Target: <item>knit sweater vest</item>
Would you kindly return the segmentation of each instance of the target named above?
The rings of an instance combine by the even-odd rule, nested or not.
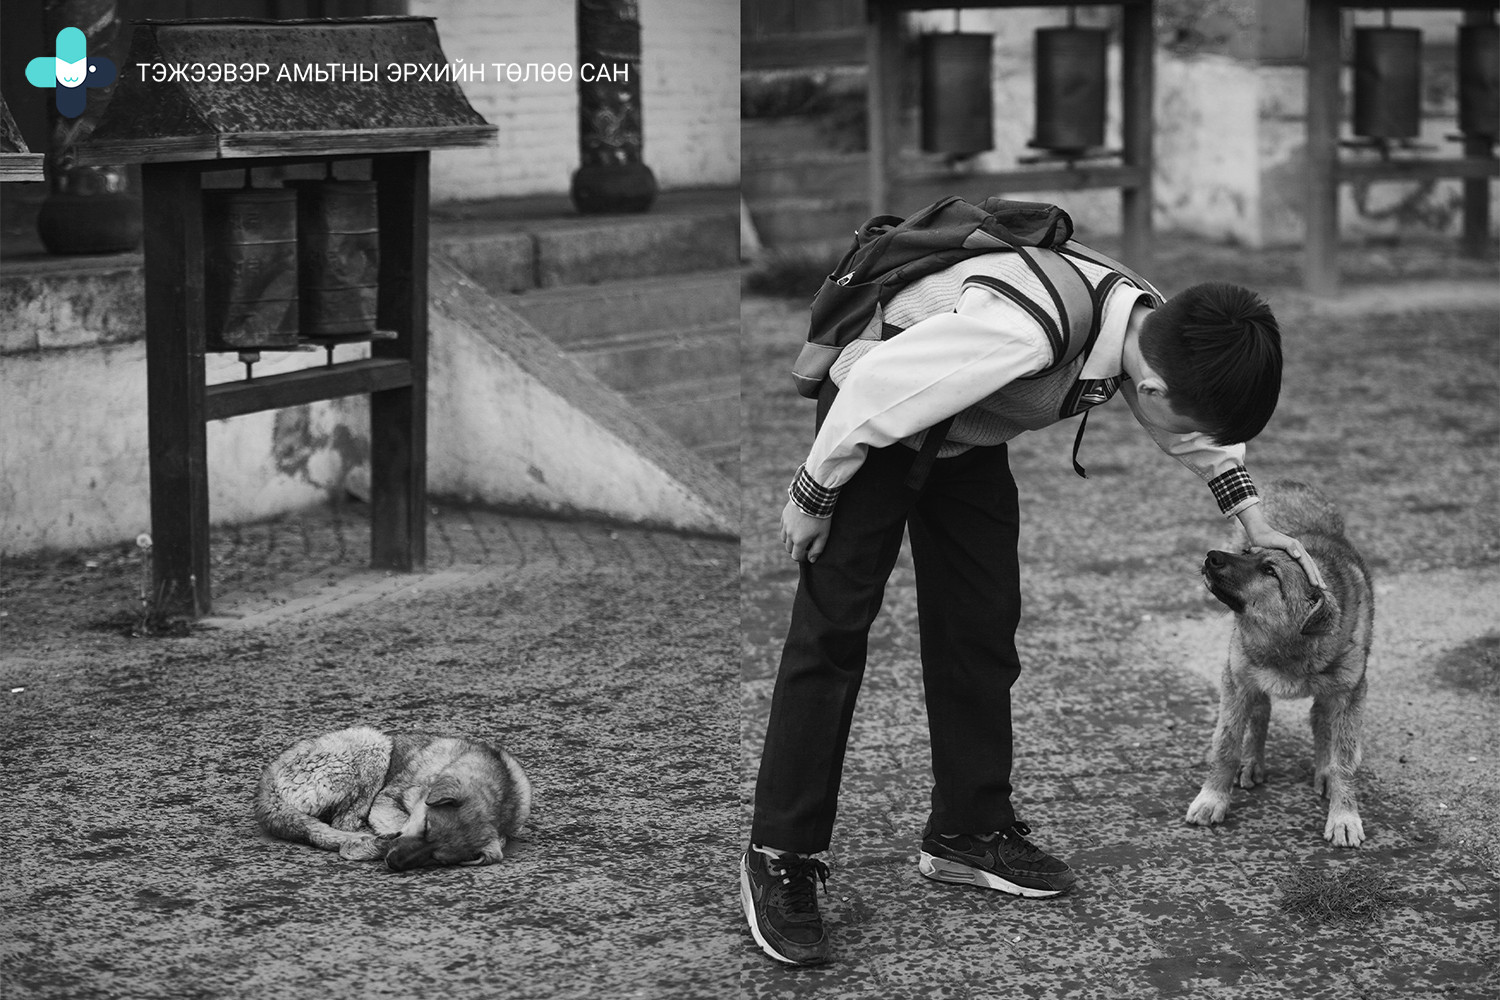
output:
[[[903,330],[932,315],[953,311],[968,280],[976,276],[990,276],[1012,285],[1034,301],[1056,322],[1060,318],[1050,295],[1018,252],[1001,252],[974,257],[916,281],[893,297],[882,315],[879,309],[858,339],[845,346],[829,373],[836,385],[841,385],[852,365],[880,343],[883,326],[889,324]],[[937,455],[946,458],[974,447],[1002,444],[1027,430],[1040,429],[1078,412],[1063,414],[1063,405],[1085,364],[1086,356],[1081,354],[1068,366],[1044,377],[1016,379],[984,399],[958,413]],[[1070,258],[1094,292],[1113,271],[1089,261]],[[911,448],[920,448],[925,430],[900,441]],[[1088,331],[1074,331],[1073,336],[1086,336]],[[1096,312],[1102,315],[1103,303],[1096,304]]]

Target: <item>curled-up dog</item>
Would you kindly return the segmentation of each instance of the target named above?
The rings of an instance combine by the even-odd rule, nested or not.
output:
[[[332,851],[349,860],[385,860],[389,868],[400,871],[432,865],[484,865],[501,861],[507,840],[519,831],[530,812],[531,788],[519,763],[506,751],[477,740],[420,733],[386,733],[370,727],[353,727],[297,742],[265,767],[254,803],[257,821],[266,834]]]
[[[1222,821],[1228,812],[1233,784],[1249,789],[1265,781],[1265,747],[1272,697],[1313,699],[1310,715],[1314,752],[1313,788],[1329,800],[1324,838],[1338,847],[1358,847],[1365,839],[1352,779],[1360,759],[1360,730],[1373,625],[1373,593],[1368,568],[1344,534],[1343,518],[1330,500],[1307,485],[1288,481],[1274,484],[1265,497],[1267,518],[1282,531],[1296,537],[1318,564],[1327,588],[1315,589],[1295,560],[1280,550],[1213,551],[1208,554],[1202,572],[1208,590],[1234,613],[1234,624],[1221,683],[1221,704],[1209,757],[1210,773],[1186,813],[1186,822],[1205,826]]]

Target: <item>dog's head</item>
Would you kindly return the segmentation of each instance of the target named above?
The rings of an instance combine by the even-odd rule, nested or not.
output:
[[[1265,549],[1233,553],[1216,550],[1208,553],[1202,571],[1206,586],[1212,594],[1238,616],[1251,618],[1261,627],[1276,634],[1326,635],[1333,631],[1337,624],[1338,606],[1331,592],[1313,586],[1298,562],[1281,550]]]
[[[402,871],[435,865],[467,865],[490,864],[502,859],[505,839],[498,822],[506,814],[505,791],[507,784],[503,771],[497,772],[493,761],[487,754],[471,751],[462,754],[446,767],[428,787],[423,801],[420,833],[398,837],[386,853],[385,859],[389,869]]]

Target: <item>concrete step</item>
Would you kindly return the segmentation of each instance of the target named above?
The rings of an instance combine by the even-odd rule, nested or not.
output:
[[[737,370],[733,375],[710,376],[690,381],[628,393],[626,397],[636,409],[686,446],[703,455],[717,454],[739,445],[741,422],[740,377]]]
[[[711,191],[667,196],[650,212],[633,215],[580,216],[567,207],[543,199],[521,205],[443,206],[434,220],[433,245],[492,292],[507,293],[732,267],[738,264],[739,228],[737,192]]]
[[[869,207],[862,187],[846,195],[831,197],[800,197],[766,198],[749,201],[750,211],[762,244],[771,247],[826,241],[838,238],[846,249],[856,229],[869,218]]]
[[[707,375],[726,375],[737,370],[739,363],[739,326],[736,321],[712,325],[599,339],[571,345],[566,353],[610,387],[625,393],[700,379]]]
[[[784,153],[746,162],[741,171],[742,194],[752,202],[765,198],[792,197],[842,192],[852,197],[865,198],[868,182],[868,158],[863,154],[850,154],[813,152],[791,155]]]
[[[518,295],[502,296],[502,300],[565,349],[584,342],[606,339],[628,333],[709,326],[738,320],[740,276],[737,269],[653,277],[536,290]]]
[[[862,125],[858,127],[823,116],[794,115],[772,118],[746,120],[741,122],[741,145],[742,167],[753,165],[763,160],[781,158],[795,151],[847,154],[863,152],[865,143]]]

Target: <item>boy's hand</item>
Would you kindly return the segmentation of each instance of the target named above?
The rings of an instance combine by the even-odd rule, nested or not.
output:
[[[815,562],[825,547],[831,524],[831,518],[815,518],[803,512],[793,501],[789,500],[781,513],[781,538],[784,549],[797,561]]]
[[[1238,517],[1244,529],[1249,543],[1252,547],[1280,549],[1298,561],[1309,581],[1315,588],[1326,589],[1325,583],[1315,562],[1300,543],[1296,539],[1274,529],[1259,510],[1259,505],[1254,505],[1241,512]]]

